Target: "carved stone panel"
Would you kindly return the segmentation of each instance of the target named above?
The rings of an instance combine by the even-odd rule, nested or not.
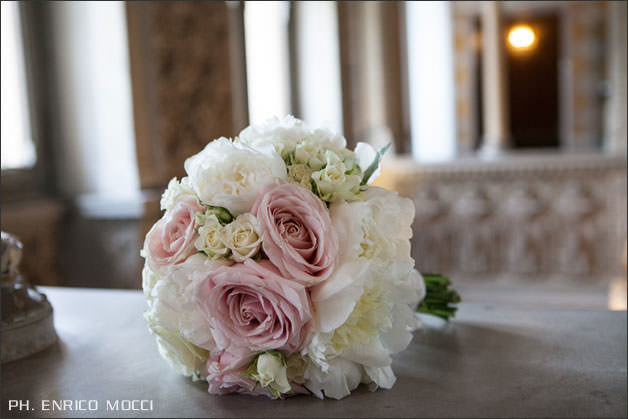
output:
[[[558,277],[598,280],[622,273],[622,260],[626,244],[626,157],[597,154],[579,155],[553,154],[533,157],[511,157],[490,161],[472,159],[441,165],[421,166],[409,160],[399,159],[386,161],[382,177],[385,185],[414,200],[416,211],[413,242],[413,256],[419,269],[426,272],[434,271],[467,277],[522,277],[537,278]]]

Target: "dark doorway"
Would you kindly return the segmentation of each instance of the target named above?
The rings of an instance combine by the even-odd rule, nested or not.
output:
[[[558,17],[554,15],[547,15],[528,19],[524,22],[513,18],[504,20],[504,42],[507,42],[506,48],[507,66],[512,144],[514,148],[526,148],[559,147],[559,117],[558,64],[559,56]],[[512,47],[507,41],[509,30],[519,24],[524,24],[531,28],[534,32],[536,40],[531,48],[524,50],[518,50]]]
[[[510,123],[513,148],[544,148],[559,147],[559,82],[558,78],[559,44],[559,19],[557,15],[533,16],[524,20],[513,17],[505,17],[503,24],[503,34],[502,39],[505,48],[507,72],[507,83],[509,91]],[[508,42],[508,34],[513,27],[520,24],[530,27],[534,32],[536,39],[532,47],[525,50],[515,50]],[[475,84],[478,134],[483,133],[482,92],[482,50],[478,49],[476,55],[477,68],[475,76]],[[481,35],[481,19],[475,18],[474,25],[477,33]],[[480,147],[482,139],[478,136],[475,140],[475,149]]]

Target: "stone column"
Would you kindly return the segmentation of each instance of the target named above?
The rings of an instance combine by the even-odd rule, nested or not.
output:
[[[504,43],[501,22],[501,5],[496,1],[482,2],[482,63],[483,99],[483,115],[484,127],[482,153],[488,155],[494,155],[509,147],[510,143],[509,114],[506,66],[504,52]]]
[[[608,7],[608,63],[610,87],[610,93],[609,102],[606,109],[605,148],[609,151],[620,154],[625,154],[627,147],[627,80],[627,29],[626,25],[627,9],[627,2],[609,2]]]
[[[241,17],[235,4],[219,2],[200,3],[183,1],[179,2],[126,2],[131,76],[133,92],[137,155],[141,189],[163,190],[170,178],[185,176],[183,165],[186,158],[198,152],[210,141],[221,136],[234,136],[247,124],[246,95],[243,73],[243,47]]]
[[[401,153],[410,152],[409,131],[409,116],[404,113],[407,107],[404,103],[407,99],[407,76],[405,72],[405,31],[399,26],[404,24],[405,6],[399,2],[342,2],[337,2],[342,95],[344,134],[351,148],[357,141],[368,141],[378,148],[389,142],[394,142],[394,151]]]
[[[185,176],[184,159],[198,152],[210,141],[221,136],[234,137],[248,122],[243,49],[242,6],[231,2],[182,2],[126,2],[130,66],[133,98],[136,146],[140,186],[145,200],[144,213],[138,239],[142,240],[149,227],[161,216],[159,198],[171,178]]]

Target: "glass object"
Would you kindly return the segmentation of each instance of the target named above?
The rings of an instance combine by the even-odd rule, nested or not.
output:
[[[45,295],[38,292],[34,287],[24,280],[19,271],[18,266],[21,260],[23,244],[14,236],[2,231],[1,236],[1,270],[0,274],[1,288],[1,332],[2,336],[1,355],[2,363],[11,361],[25,357],[40,351],[54,343],[57,338],[53,324],[53,310]]]

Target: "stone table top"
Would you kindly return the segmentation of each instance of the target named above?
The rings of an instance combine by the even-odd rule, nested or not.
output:
[[[43,288],[55,310],[55,324],[60,340],[52,348],[28,358],[2,365],[2,417],[73,417],[452,417],[627,417],[627,312],[542,305],[513,305],[489,301],[462,303],[456,319],[450,323],[429,319],[405,352],[397,355],[393,364],[398,380],[393,389],[370,392],[363,385],[349,397],[339,401],[300,396],[281,401],[240,395],[214,396],[207,393],[206,385],[177,375],[160,357],[153,337],[149,334],[142,315],[146,305],[139,291],[57,288]],[[71,401],[64,411],[50,410],[64,400]],[[119,408],[148,408],[144,411],[106,410],[115,406]],[[67,407],[89,409],[97,406],[97,410],[68,410]],[[23,410],[11,406],[20,402]],[[133,404],[124,400],[139,400]]]

